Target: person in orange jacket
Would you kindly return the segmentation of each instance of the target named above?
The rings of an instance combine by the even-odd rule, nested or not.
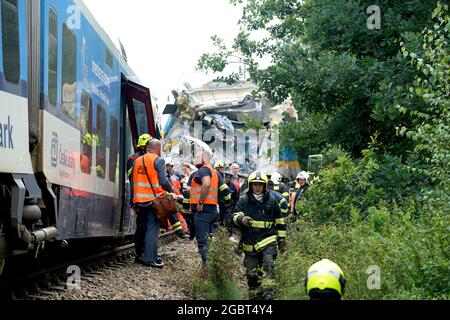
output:
[[[182,239],[188,238],[187,232],[188,232],[187,228],[187,224],[185,220],[182,215],[178,212],[173,214],[169,216],[167,226],[162,226],[161,231],[166,231],[163,229],[169,230],[170,228]],[[167,177],[174,189],[174,193],[177,195],[181,195],[181,184],[177,176],[173,174],[173,170],[174,164],[172,158],[166,158],[166,167]]]

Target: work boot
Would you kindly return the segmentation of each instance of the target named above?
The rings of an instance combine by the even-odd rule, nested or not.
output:
[[[176,232],[178,237],[181,239],[185,239],[188,238],[188,237],[184,231],[182,230],[180,230]]]
[[[142,265],[148,267],[162,269],[164,267],[164,263],[162,261],[160,262],[157,261],[153,262],[149,262],[151,263],[143,262],[142,261]]]

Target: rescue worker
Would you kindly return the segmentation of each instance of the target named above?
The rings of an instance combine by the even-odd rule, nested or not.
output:
[[[240,195],[239,191],[236,187],[235,183],[232,182],[233,178],[233,176],[232,172],[226,171],[224,173],[224,180],[227,185],[228,186],[231,193],[231,207],[230,205],[231,213],[231,218],[232,218],[234,210],[235,204],[239,201]],[[233,242],[237,242],[237,241],[232,234],[229,238],[229,240]]]
[[[305,279],[305,286],[308,297],[312,300],[341,300],[345,290],[346,279],[344,278],[344,274],[341,268],[335,263],[327,259],[324,259],[310,266]]]
[[[92,147],[94,143],[97,147],[100,145],[98,135],[93,134],[89,133],[86,133],[83,138],[82,141],[83,147],[81,159],[81,169],[83,173],[90,174],[91,172],[91,164]],[[101,165],[97,165],[96,168],[97,175],[100,177],[104,177],[105,172],[104,171],[103,167]],[[89,149],[91,149],[90,153]]]
[[[271,176],[270,179],[269,184],[271,187],[271,189],[279,193],[285,198],[288,203],[289,200],[289,191],[287,187],[283,182],[282,184],[282,177],[278,172],[274,172]]]
[[[210,163],[212,155],[208,150],[201,150],[195,154],[195,164],[198,170],[192,180],[190,194],[190,199],[191,209],[194,215],[194,223],[195,235],[203,265],[206,266],[207,258],[207,254],[208,236],[216,231],[218,227],[219,214],[218,209],[219,185],[221,178],[216,172]]]
[[[265,273],[268,277],[273,279],[274,275],[274,268],[273,263],[278,254],[277,245],[283,246],[286,238],[286,226],[285,217],[281,212],[276,200],[268,190],[268,179],[266,175],[260,171],[254,171],[248,178],[249,189],[246,195],[241,198],[234,209],[233,222],[241,228],[241,234],[242,248],[245,254],[244,263],[249,288],[252,292],[259,287],[261,283],[261,276]]]
[[[303,171],[297,175],[296,180],[297,183],[299,187],[296,191],[294,195],[295,196],[291,196],[291,212],[293,216],[294,219],[297,219],[300,215],[300,213],[296,208],[297,203],[302,200],[308,188],[309,188],[309,184],[307,182],[309,175],[307,172]]]
[[[288,203],[284,197],[279,193],[273,190],[269,190],[270,194],[273,196],[277,203],[279,207],[281,215],[284,219],[280,219],[277,223],[280,226],[284,224],[286,228],[280,228],[281,232],[281,234],[284,235],[284,239],[283,236],[279,237],[278,242],[278,247],[282,253],[285,249],[286,244],[285,237],[286,239],[286,234],[281,231],[288,229],[287,228],[287,218],[289,214],[288,205]]]
[[[142,134],[139,138],[136,146],[138,150],[135,154],[130,156],[127,162],[127,170],[128,176],[131,182],[131,178],[132,170],[135,160],[139,157],[142,156],[148,152],[148,145],[149,143],[152,139],[151,135],[147,134]]]
[[[168,219],[172,227],[172,230],[176,233],[179,238],[184,239],[188,237],[186,234],[185,230],[183,230],[183,226],[187,227],[186,221],[184,219],[179,213],[175,213],[170,215]],[[166,167],[167,177],[174,189],[174,193],[177,195],[181,195],[181,184],[178,177],[173,173],[174,163],[172,158],[166,158]],[[161,225],[161,231],[166,232],[168,228],[164,228],[169,226],[166,220],[164,224]]]
[[[153,139],[148,144],[149,152],[135,160],[132,172],[131,197],[132,205],[134,209],[141,217],[141,228],[145,230],[144,252],[138,257],[138,261],[145,266],[156,268],[163,268],[164,264],[158,256],[157,247],[157,239],[159,232],[160,222],[156,217],[151,206],[153,200],[164,197],[167,192],[173,193],[173,188],[167,178],[165,167],[165,161],[160,157],[161,153],[161,141]]]
[[[219,201],[219,206],[220,224],[227,229],[229,239],[231,239],[233,233],[232,210],[233,210],[232,203],[232,196],[229,188],[226,183],[222,183],[219,187],[220,194]],[[223,161],[219,160],[215,163],[215,169],[218,175],[221,176],[223,181],[225,180],[225,165]],[[222,195],[223,191],[227,194]]]
[[[131,155],[127,161],[127,172],[131,184],[132,182],[132,173],[134,164],[136,159],[140,157],[149,152],[149,143],[153,138],[148,134],[144,134],[139,137],[138,141],[137,146],[138,151],[133,155]],[[144,251],[144,244],[146,232],[146,225],[142,225],[142,216],[136,211],[136,229],[134,238],[135,248],[135,262],[138,263],[140,258]]]
[[[186,221],[189,231],[189,239],[192,240],[195,238],[195,232],[193,214],[191,210],[191,207],[189,199],[190,197],[190,187],[192,179],[197,169],[188,163],[183,163],[183,172],[184,176],[181,182],[181,188],[183,197],[183,216]]]

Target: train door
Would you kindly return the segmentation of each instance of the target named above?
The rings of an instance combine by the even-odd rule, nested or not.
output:
[[[155,120],[153,113],[153,107],[149,89],[126,79],[122,79],[122,134],[123,148],[121,153],[124,157],[122,164],[124,162],[120,190],[122,202],[122,213],[120,230],[126,234],[134,231],[132,226],[134,226],[134,214],[129,206],[130,182],[128,178],[128,174],[126,168],[126,164],[129,156],[136,151],[136,147],[139,136],[148,132],[151,136],[159,138],[159,133],[156,129]]]

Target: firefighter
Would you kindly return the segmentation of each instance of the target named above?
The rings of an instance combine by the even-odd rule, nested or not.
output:
[[[277,172],[275,172],[271,175],[269,183],[271,189],[279,193],[285,198],[288,203],[289,200],[289,191],[287,187],[283,182],[282,184],[282,179],[283,177]]]
[[[277,202],[268,190],[268,179],[266,175],[260,171],[255,171],[248,178],[249,189],[246,195],[241,198],[234,209],[233,222],[241,228],[241,238],[242,246],[245,256],[244,261],[249,289],[253,292],[261,285],[261,276],[264,274],[272,280],[274,276],[274,268],[273,263],[278,254],[277,244],[283,248],[286,237],[286,226],[285,217],[280,210]]]
[[[164,197],[167,192],[173,193],[173,188],[167,178],[165,167],[165,161],[160,157],[161,153],[161,141],[153,139],[149,142],[148,149],[148,153],[136,159],[133,166],[131,184],[131,203],[134,209],[141,217],[140,227],[145,230],[144,250],[141,255],[137,257],[137,262],[141,263],[146,266],[156,268],[163,268],[164,264],[158,256],[157,247],[157,239],[159,232],[160,223],[155,215],[151,205],[153,200]]]
[[[291,197],[290,202],[291,200],[291,212],[294,219],[297,219],[300,215],[300,213],[296,208],[297,203],[302,200],[306,192],[309,187],[309,184],[307,183],[309,176],[308,172],[303,171],[298,174],[296,178],[296,182],[298,187],[296,191]]]
[[[90,174],[91,172],[91,150],[94,142],[97,148],[101,145],[100,144],[98,135],[87,133],[83,136],[82,142],[83,148],[82,152],[81,161],[81,169],[83,173]],[[97,175],[100,177],[104,177],[105,171],[104,173],[104,169],[101,165],[97,165],[96,168]],[[99,163],[98,160],[97,163]]]
[[[220,224],[226,227],[228,234],[229,239],[232,240],[233,231],[232,212],[233,208],[232,207],[232,197],[230,189],[226,183],[222,183],[219,187],[220,194],[219,201],[220,220]],[[217,174],[221,176],[223,181],[225,180],[225,165],[223,161],[220,160],[215,163],[215,169]]]
[[[197,170],[194,166],[188,163],[183,163],[183,172],[184,176],[181,182],[181,189],[183,197],[183,216],[186,221],[189,231],[189,239],[192,240],[195,238],[195,232],[193,214],[191,210],[190,201],[189,202],[190,194],[190,188],[191,182]]]
[[[203,266],[206,266],[207,256],[208,236],[216,231],[218,227],[219,214],[218,209],[219,185],[222,179],[216,172],[210,163],[212,155],[209,150],[199,150],[195,156],[195,164],[198,170],[192,180],[190,194],[190,199],[191,209],[194,215],[194,223],[195,235],[200,255],[202,260]]]
[[[342,269],[335,263],[327,259],[324,259],[310,266],[305,279],[305,286],[308,297],[312,300],[340,300],[344,293],[346,281]]]
[[[130,156],[127,162],[127,172],[131,184],[132,181],[132,173],[134,164],[136,159],[140,157],[149,152],[149,143],[153,138],[148,134],[144,134],[139,137],[138,141],[137,146],[138,151],[134,154]],[[143,254],[144,250],[144,245],[146,230],[146,226],[142,224],[142,215],[136,212],[136,229],[134,238],[135,248],[135,262],[139,264],[139,257]]]
[[[177,235],[179,238],[184,239],[188,237],[187,233],[187,226],[186,222],[180,213],[175,213],[170,215],[168,219],[165,223],[161,225],[161,232],[166,232],[168,228],[168,222],[170,222],[172,229]],[[167,177],[174,189],[174,193],[177,195],[181,195],[181,184],[178,177],[173,173],[174,162],[173,162],[172,158],[166,158],[166,167]]]
[[[128,176],[131,182],[131,179],[132,169],[135,161],[138,157],[142,156],[148,152],[148,147],[149,143],[152,139],[151,135],[147,134],[144,134],[139,137],[138,142],[136,146],[138,150],[135,154],[130,156],[127,162],[127,170]]]

